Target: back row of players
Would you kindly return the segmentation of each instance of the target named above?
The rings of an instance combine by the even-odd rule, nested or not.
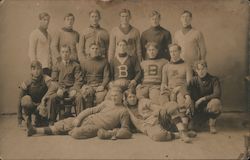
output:
[[[44,41],[50,39],[46,29],[42,30],[41,26],[48,26],[49,16],[45,12],[39,15],[41,22],[40,28],[31,34],[31,46],[37,45],[30,53],[32,59],[31,68],[31,79],[22,83],[18,115],[19,125],[24,118],[28,126],[28,136],[36,133],[55,134],[68,133],[75,138],[92,137],[98,134],[101,137],[128,137],[130,129],[127,118],[131,119],[136,129],[155,140],[168,140],[179,135],[173,135],[168,132],[179,131],[182,139],[186,142],[190,142],[188,135],[188,123],[192,122],[189,129],[197,129],[200,124],[208,120],[211,133],[216,133],[215,122],[221,111],[221,104],[220,100],[221,92],[219,79],[207,73],[207,65],[205,61],[205,47],[203,38],[201,33],[193,29],[190,24],[192,15],[189,11],[184,11],[181,17],[184,28],[176,34],[177,43],[171,44],[171,34],[159,25],[160,14],[154,10],[151,14],[152,28],[142,33],[141,42],[138,30],[131,26],[129,22],[131,15],[129,10],[123,9],[120,13],[121,25],[113,29],[109,40],[107,32],[99,26],[100,14],[97,10],[89,12],[92,25],[81,37],[79,51],[77,56],[76,45],[79,35],[72,28],[75,17],[71,14],[66,14],[65,23],[69,26],[63,28],[53,43],[57,51],[49,58],[44,58],[44,51],[38,50],[45,45]],[[77,117],[56,122],[56,118],[60,108],[61,100],[66,97],[76,102]],[[119,95],[125,91],[127,111],[116,112],[114,106],[120,106]],[[31,113],[36,113],[35,126],[40,126],[48,118],[52,126],[43,128],[34,128],[31,124]],[[50,75],[50,68],[53,63],[52,57],[56,58],[52,71],[51,78],[42,74],[42,68],[44,73]],[[194,62],[195,77],[190,65]],[[25,117],[22,116],[22,108],[25,113]],[[173,122],[176,130],[172,131]],[[113,113],[107,116],[106,112]],[[107,60],[107,50],[109,54]],[[120,129],[115,128],[120,125]]]

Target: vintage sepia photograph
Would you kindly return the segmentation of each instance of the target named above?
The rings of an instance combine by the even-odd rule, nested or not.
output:
[[[250,159],[250,15],[249,10],[250,0],[0,0],[0,141],[0,160],[31,160],[106,159],[231,159],[246,160]]]

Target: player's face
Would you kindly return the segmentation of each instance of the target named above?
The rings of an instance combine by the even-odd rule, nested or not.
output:
[[[187,27],[187,26],[191,25],[192,17],[187,13],[185,13],[181,15],[181,23],[183,27]]]
[[[90,48],[90,56],[93,58],[97,57],[98,55],[99,57],[99,49],[97,45],[92,45]]]
[[[91,25],[98,25],[100,20],[100,18],[98,14],[94,12],[92,13],[91,13],[89,18],[90,20]]]
[[[51,17],[46,16],[44,17],[40,20],[40,26],[45,29],[47,29],[49,24],[50,18]]]
[[[135,94],[130,93],[127,97],[127,101],[130,106],[133,106],[137,104],[137,98]]]
[[[39,77],[42,73],[42,68],[38,67],[32,67],[31,69],[31,73],[33,77]]]
[[[169,48],[171,59],[171,61],[176,62],[179,60],[180,60],[180,55],[181,51],[179,50],[177,46],[173,46]]]
[[[208,71],[207,69],[208,68],[200,64],[198,64],[196,70],[197,73],[200,78],[202,78],[206,76]]]
[[[160,17],[156,15],[154,17],[153,15],[150,19],[151,25],[152,27],[156,27],[156,26],[160,25]]]
[[[67,28],[72,28],[74,23],[74,17],[72,16],[67,16],[69,17],[65,17],[64,21],[66,29]]]
[[[158,50],[154,47],[153,46],[149,46],[147,49],[147,53],[149,58],[153,59],[154,57],[155,59],[158,53]]]
[[[121,41],[121,42],[118,43],[118,49],[119,53],[125,53],[127,49],[127,44],[126,43]]]
[[[129,22],[131,18],[129,14],[127,13],[121,13],[120,16],[120,23],[123,24],[129,24]]]
[[[115,103],[113,104],[117,105],[122,103],[122,94],[120,92],[116,91],[111,91],[111,100]]]
[[[70,50],[66,47],[62,47],[60,51],[61,56],[64,61],[68,61],[70,58]]]

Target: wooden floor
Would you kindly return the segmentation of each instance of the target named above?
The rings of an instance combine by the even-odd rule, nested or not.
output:
[[[134,134],[132,139],[126,140],[99,140],[98,138],[94,138],[86,140],[76,140],[68,136],[46,136],[26,137],[25,131],[17,127],[16,122],[16,116],[0,116],[0,155],[3,160],[10,159],[237,159],[244,150],[244,142],[243,135],[250,131],[249,127],[250,117],[250,113],[224,113],[217,122],[219,133],[213,136],[207,132],[202,132],[198,134],[198,137],[194,138],[192,144],[184,144],[180,139],[167,142],[154,142],[147,137],[141,134]]]

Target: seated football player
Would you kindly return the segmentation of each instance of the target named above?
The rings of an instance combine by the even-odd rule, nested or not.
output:
[[[32,125],[29,125],[27,133],[28,136],[31,136],[35,134],[46,135],[60,135],[65,134],[70,136],[76,139],[85,139],[95,137],[97,136],[102,139],[124,139],[131,138],[132,135],[129,129],[129,114],[126,108],[124,107],[122,98],[123,96],[121,89],[114,86],[111,90],[111,96],[110,100],[106,100],[94,107],[85,109],[76,117],[70,117],[66,119],[61,120],[57,122],[53,126],[42,128],[33,128]]]
[[[191,79],[192,77],[192,70],[190,66],[182,60],[180,55],[181,53],[181,47],[177,44],[171,44],[170,46],[169,44],[169,49],[171,58],[170,63],[168,63],[163,67],[162,72],[161,94],[166,96],[164,97],[168,97],[168,100],[177,102],[180,108],[180,111],[183,115],[183,122],[185,125],[186,130],[189,122],[189,118],[187,115],[188,111],[190,114],[190,110],[192,107],[192,101],[190,96],[186,88],[186,86]]]
[[[56,120],[57,115],[61,106],[60,104],[63,99],[65,98],[69,98],[76,103],[76,108],[82,108],[83,102],[82,97],[79,91],[82,86],[83,82],[82,74],[80,65],[76,62],[70,58],[71,52],[71,48],[67,45],[62,45],[60,49],[60,53],[62,58],[62,61],[57,63],[52,70],[52,80],[57,81],[59,86],[59,87],[56,93],[51,96],[50,97],[48,101],[48,105],[50,113],[50,122],[52,126],[53,124]],[[64,117],[71,116],[71,108],[66,108],[65,114]]]
[[[135,88],[138,83],[139,83],[141,76],[141,70],[139,62],[137,57],[133,56],[132,56],[128,53],[127,52],[127,48],[128,42],[124,40],[120,40],[122,41],[117,42],[117,52],[114,57],[110,62],[110,70],[111,82],[110,86],[118,86],[122,88],[122,90],[125,90],[129,88]]]
[[[154,103],[163,105],[166,101],[166,97],[165,99],[164,96],[160,96],[160,89],[162,77],[162,69],[165,64],[169,61],[163,58],[159,59],[157,59],[158,51],[158,47],[157,43],[153,42],[148,42],[145,47],[147,51],[147,55],[148,59],[146,60],[141,62],[142,76],[142,84],[141,84],[137,86],[136,94],[137,92],[137,97],[141,97],[148,98]]]
[[[52,82],[50,77],[44,74],[43,73],[42,69],[42,65],[39,61],[35,60],[31,62],[31,77],[27,80],[23,82],[19,88],[20,88],[20,92],[18,108],[18,125],[21,126],[22,122],[22,120],[25,120],[27,126],[27,123],[32,123],[32,116],[30,115],[34,114],[35,116],[35,126],[39,126],[48,125],[47,114],[43,112],[46,104],[47,98],[56,91],[57,87],[56,83]],[[24,111],[25,114],[23,118],[22,113]]]
[[[220,82],[218,78],[218,77],[209,74],[206,61],[202,60],[200,60],[195,63],[194,68],[197,74],[197,76],[193,77],[190,82],[189,82],[187,87],[189,92],[190,92],[191,97],[195,104],[194,110],[194,114],[191,122],[193,129],[200,129],[196,127],[198,127],[204,123],[209,122],[209,126],[211,134],[215,134],[217,131],[215,127],[215,123],[217,118],[220,114],[222,109],[221,96],[221,91]]]
[[[110,72],[109,67],[108,61],[107,59],[102,57],[99,49],[99,45],[95,43],[93,43],[89,45],[90,57],[86,58],[87,59],[80,60],[81,67],[84,79],[84,85],[81,89],[81,92],[83,96],[84,102],[84,108],[79,108],[77,113],[78,113],[84,109],[89,107],[93,107],[93,106],[101,103],[104,99],[106,95],[107,91],[107,85],[109,81]]]

